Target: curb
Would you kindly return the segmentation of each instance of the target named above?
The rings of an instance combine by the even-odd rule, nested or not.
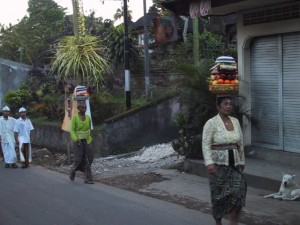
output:
[[[252,174],[247,171],[244,172],[247,181],[247,185],[250,187],[257,188],[274,192],[277,192],[279,187],[280,187],[281,182],[270,178],[256,175]],[[185,158],[183,167],[185,172],[203,177],[207,177],[206,167],[205,166],[203,161],[201,160],[186,159]]]

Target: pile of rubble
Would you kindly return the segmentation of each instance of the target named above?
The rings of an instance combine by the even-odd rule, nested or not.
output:
[[[183,157],[177,154],[172,147],[171,143],[164,144],[160,144],[148,147],[145,147],[140,150],[136,152],[131,153],[100,158],[95,158],[92,167],[93,174],[95,178],[106,178],[116,176],[134,174],[139,174],[152,172],[160,168],[165,168],[174,167],[179,164],[183,162]],[[56,153],[52,152],[45,148],[40,149],[38,148],[33,148],[32,150],[33,164],[39,165],[45,167],[67,174],[72,164],[73,160],[73,154],[70,155],[62,153]]]

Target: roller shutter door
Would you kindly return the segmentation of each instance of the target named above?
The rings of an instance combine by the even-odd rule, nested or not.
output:
[[[283,115],[283,138],[284,150],[294,152],[300,153],[300,33],[295,34],[283,35],[282,41],[283,51],[283,103],[283,109],[282,107]]]
[[[272,148],[273,149],[278,149],[280,145],[279,138],[279,122],[280,113],[278,97],[279,97],[278,82],[278,39],[275,35],[274,37],[267,37],[256,39],[251,43],[251,114],[258,122],[258,127],[252,126],[252,145],[256,146]]]
[[[252,145],[255,146],[300,153],[300,33],[287,34],[267,37],[258,38],[253,41],[251,45],[251,114],[258,122],[258,127],[252,127]]]

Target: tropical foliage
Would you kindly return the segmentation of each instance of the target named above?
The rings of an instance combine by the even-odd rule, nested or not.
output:
[[[75,81],[79,81],[82,85],[87,83],[91,81],[97,84],[103,82],[105,77],[110,71],[110,67],[109,63],[107,59],[107,50],[97,37],[91,36],[86,35],[85,20],[79,0],[72,0],[73,6],[73,18],[74,30],[75,36],[68,36],[61,38],[57,47],[57,52],[54,57],[51,69],[52,73],[57,73],[58,77],[63,80],[67,80],[71,78]]]
[[[52,66],[52,73],[56,72],[59,78],[63,80],[67,80],[70,78],[74,80],[79,80],[82,84],[86,84],[89,81],[94,81],[95,83],[99,83],[103,82],[105,78],[110,72],[110,65],[106,59],[107,53],[107,49],[96,36],[68,36],[60,39],[60,43],[57,48],[57,53],[55,56]]]
[[[63,19],[65,14],[63,8],[57,5],[56,1],[50,0],[28,0],[28,15],[21,19],[19,23],[15,25],[9,25],[8,27],[0,26],[0,57],[14,61],[21,61],[27,64],[34,64],[40,53],[48,49],[49,49],[49,42],[63,32]]]
[[[123,16],[124,18],[124,8],[123,5],[121,9],[119,8],[117,9],[115,14],[113,16],[114,20],[116,21],[122,18]],[[127,7],[127,15],[128,21],[131,21],[132,19],[132,10],[129,10],[129,7]]]
[[[85,18],[86,30],[89,35],[96,35],[98,31],[100,31],[104,29],[105,28],[105,24],[102,17],[95,17],[95,11],[90,11],[90,12]],[[107,20],[106,22],[108,22]]]
[[[175,121],[179,129],[179,139],[173,142],[173,146],[174,150],[188,158],[202,158],[201,138],[202,128],[209,117],[210,118],[216,111],[214,102],[215,102],[214,96],[208,91],[208,87],[206,81],[214,61],[210,60],[201,60],[200,65],[186,64],[182,64],[177,67],[177,71],[182,75],[177,89],[179,89],[179,100],[183,106],[176,118]]]
[[[116,27],[111,27],[109,31],[106,34],[103,41],[109,52],[109,58],[112,63],[116,67],[124,62],[124,45],[125,41],[124,36],[125,38],[124,31],[124,25],[120,25]],[[138,62],[139,58],[138,50],[135,44],[136,40],[134,39],[136,39],[130,30],[129,31],[128,40],[130,55],[130,61],[133,63]]]
[[[29,86],[24,83],[15,91],[10,91],[5,95],[4,100],[7,104],[9,104],[12,111],[15,111],[22,106],[30,106],[33,100],[33,95],[31,90]]]

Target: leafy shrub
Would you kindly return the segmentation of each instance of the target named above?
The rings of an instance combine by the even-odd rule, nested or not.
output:
[[[176,140],[172,142],[172,146],[175,151],[180,155],[184,156],[187,158],[197,159],[201,159],[203,158],[202,151],[202,142],[201,135],[191,135],[189,131],[191,130],[186,127],[187,126],[187,122],[185,118],[183,113],[179,113],[177,116],[175,121],[177,126],[179,127],[179,138]]]
[[[111,96],[108,92],[104,91],[101,91],[93,93],[90,98],[90,103],[91,107],[92,115],[93,122],[99,124],[103,122],[106,119],[112,116],[112,106],[113,104],[108,100],[112,97]]]
[[[18,89],[14,91],[10,91],[5,95],[4,100],[10,107],[10,108],[12,112],[16,112],[18,108],[22,107],[23,106],[29,108],[30,104],[33,100],[33,95],[29,87],[23,83],[22,83]]]
[[[35,116],[40,116],[45,115],[48,119],[53,120],[57,119],[61,120],[63,119],[64,107],[64,97],[63,92],[58,84],[54,83],[43,83],[34,90],[35,92],[36,100],[34,105],[33,106],[33,112]]]
[[[176,117],[175,122],[179,130],[179,139],[173,142],[172,145],[175,151],[188,158],[201,159],[202,157],[202,140],[201,136],[203,127],[206,121],[216,113],[215,100],[214,96],[208,90],[208,86],[206,80],[209,74],[213,61],[209,60],[202,60],[198,66],[191,64],[182,64],[177,69],[179,73],[183,74],[179,86],[177,87],[180,91],[179,98],[182,108]]]

